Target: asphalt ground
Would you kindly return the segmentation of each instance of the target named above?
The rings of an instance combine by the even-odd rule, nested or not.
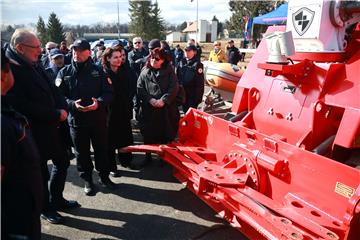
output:
[[[96,184],[97,192],[95,196],[86,196],[83,191],[83,182],[78,176],[75,159],[71,160],[71,165],[68,170],[68,175],[64,193],[66,199],[76,200],[81,204],[80,208],[70,210],[66,212],[58,212],[65,217],[65,223],[55,225],[42,220],[42,239],[48,240],[65,239],[125,239],[130,240],[165,239],[180,239],[237,240],[246,239],[242,234],[216,215],[216,213],[194,194],[172,176],[172,167],[155,157],[151,165],[139,170],[132,170],[118,166],[121,171],[121,177],[112,179],[117,185],[116,190],[108,190]],[[144,158],[144,154],[134,154],[134,165],[140,165]],[[136,143],[141,144],[141,135],[135,129],[134,134]],[[97,183],[98,175],[94,171],[94,182]]]

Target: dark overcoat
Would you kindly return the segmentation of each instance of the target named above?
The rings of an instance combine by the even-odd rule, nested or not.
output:
[[[130,69],[128,63],[120,67],[115,74],[112,70],[106,68],[105,71],[107,78],[109,78],[112,83],[113,89],[113,100],[109,107],[108,120],[109,144],[110,148],[119,148],[131,145],[133,144],[133,138],[131,125],[132,113],[132,100],[131,83],[135,80],[135,76]]]
[[[14,108],[28,119],[34,137],[39,149],[42,159],[49,159],[53,157],[54,152],[59,152],[54,148],[59,148],[60,133],[58,129],[60,122],[60,113],[57,109],[62,109],[67,110],[67,105],[65,99],[51,81],[48,76],[43,67],[39,64],[33,65],[29,63],[18,55],[10,48],[8,48],[6,53],[7,57],[11,59],[10,65],[15,81],[13,88],[7,93],[11,104]]]
[[[178,128],[178,123],[180,116],[176,101],[176,96],[179,88],[178,81],[172,66],[168,63],[163,63],[161,69],[154,69],[148,66],[144,67],[138,79],[137,86],[137,93],[141,102],[140,121],[140,127],[144,137],[144,141],[146,144],[151,143],[166,143],[172,141],[176,136]],[[151,98],[164,100],[165,105],[161,108],[154,108],[149,102]]]

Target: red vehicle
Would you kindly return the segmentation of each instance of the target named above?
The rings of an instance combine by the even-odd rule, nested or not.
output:
[[[304,1],[290,1],[287,26],[270,27],[265,38],[261,43],[246,70],[237,85],[231,113],[223,119],[191,108],[180,121],[179,140],[168,145],[132,146],[127,149],[131,151],[154,151],[174,167],[174,175],[199,197],[234,226],[251,239],[360,239],[360,44],[359,3],[344,1]]]

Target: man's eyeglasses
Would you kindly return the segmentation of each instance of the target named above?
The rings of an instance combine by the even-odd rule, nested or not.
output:
[[[41,48],[41,45],[36,46],[32,46],[27,44],[22,43],[20,44],[30,48],[36,49]]]
[[[141,42],[136,42],[133,44],[141,44]]]

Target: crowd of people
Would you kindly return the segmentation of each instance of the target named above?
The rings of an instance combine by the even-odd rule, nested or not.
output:
[[[168,143],[176,139],[181,107],[185,111],[191,107],[196,108],[201,101],[204,90],[204,72],[195,43],[189,43],[181,55],[181,48],[175,57],[167,42],[154,39],[149,42],[148,49],[144,48],[142,37],[136,37],[126,46],[118,45],[105,48],[101,42],[93,50],[85,39],[78,39],[68,48],[65,42],[58,44],[48,41],[43,52],[38,36],[31,31],[17,28],[11,38],[10,43],[1,48],[1,82],[2,106],[1,110],[2,138],[1,164],[2,218],[2,239],[40,239],[41,233],[40,217],[53,224],[63,223],[64,218],[58,211],[81,207],[80,203],[74,200],[64,199],[63,194],[70,160],[75,156],[77,169],[84,185],[83,191],[88,196],[95,196],[97,185],[112,190],[117,186],[110,178],[120,176],[117,166],[118,161],[123,167],[132,168],[132,154],[123,152],[122,148],[133,144],[132,121],[137,122],[145,144],[159,144]],[[151,162],[151,154],[145,154],[144,165],[136,167],[144,167]],[[93,180],[93,169],[98,171],[99,178],[96,185]],[[49,173],[48,160],[52,160],[52,167]],[[94,165],[91,156],[91,146],[94,154]]]
[[[1,118],[2,140],[1,144],[2,238],[7,239],[40,239],[40,217],[53,224],[61,223],[65,220],[57,211],[81,207],[77,201],[63,198],[63,193],[70,161],[75,156],[77,169],[84,185],[83,191],[88,196],[96,196],[96,186],[93,180],[93,169],[97,170],[99,176],[98,185],[112,190],[117,187],[110,177],[120,177],[117,162],[127,168],[134,168],[131,153],[123,152],[122,148],[133,144],[132,120],[140,130],[145,144],[166,144],[176,139],[181,108],[185,113],[189,108],[196,108],[201,103],[204,91],[204,67],[201,61],[202,48],[191,38],[183,50],[178,44],[173,50],[165,40],[152,39],[146,49],[142,37],[134,37],[125,47],[120,44],[107,48],[101,40],[92,50],[88,41],[84,39],[77,39],[68,47],[65,41],[60,43],[48,42],[43,50],[39,38],[31,31],[24,29],[16,29],[9,44],[1,47],[1,89],[2,99]],[[229,41],[226,54],[222,48],[220,42],[214,41],[214,48],[209,57],[209,61],[237,63],[240,54],[233,41]],[[152,162],[151,154],[145,154],[143,165],[138,167],[144,167]],[[48,169],[48,160],[53,161],[50,173]],[[91,146],[94,154],[94,165],[91,156]]]

